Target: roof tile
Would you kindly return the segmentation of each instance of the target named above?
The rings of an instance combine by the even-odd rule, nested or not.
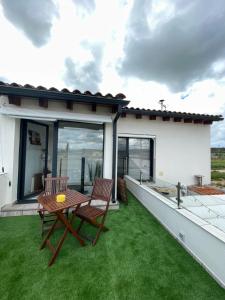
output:
[[[103,98],[102,101],[105,98],[113,100],[114,99],[118,101],[121,101],[125,99],[126,97],[124,94],[120,93],[115,96],[109,93],[104,96],[99,92],[92,94],[91,91],[85,91],[83,94],[80,90],[76,89],[71,92],[67,88],[63,88],[60,92],[57,88],[53,87],[50,87],[49,89],[45,87],[40,85],[36,87],[33,86],[29,84],[21,85],[18,84],[14,82],[15,83],[8,84],[4,82],[0,81],[0,88],[1,86],[10,87],[21,88],[21,92],[22,94],[22,89],[30,89],[39,91],[54,92],[66,94],[71,94],[69,93],[80,95],[84,95],[96,97]],[[128,104],[130,102],[127,100],[125,100]],[[25,93],[28,94],[28,92]]]
[[[205,121],[211,120],[212,121],[221,121],[223,120],[223,116],[221,115],[215,115],[203,114],[189,113],[183,112],[169,111],[163,110],[165,111],[159,110],[143,109],[131,107],[124,107],[122,112],[134,114],[136,113],[146,115],[152,115],[164,117],[170,117],[174,118],[175,117],[179,117],[185,119],[191,118],[197,120],[195,119],[199,119]]]

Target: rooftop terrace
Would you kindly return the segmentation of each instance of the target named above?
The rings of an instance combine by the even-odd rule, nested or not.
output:
[[[82,248],[69,234],[54,266],[48,269],[47,264],[50,254],[48,249],[39,251],[40,239],[40,222],[38,216],[29,216],[0,218],[0,224],[1,228],[0,235],[1,240],[0,247],[1,266],[0,271],[0,291],[1,299],[143,299],[169,299],[173,300],[180,299],[211,299],[216,300],[225,299],[225,292],[209,275],[180,245],[138,201],[130,193],[128,206],[121,205],[121,209],[117,211],[110,211],[106,222],[111,231],[102,234],[98,243],[95,247],[88,245]]]

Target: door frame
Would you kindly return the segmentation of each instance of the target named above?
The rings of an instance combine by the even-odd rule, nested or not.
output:
[[[126,165],[127,169],[127,174],[123,174],[126,175],[128,175],[129,171],[129,139],[145,139],[149,140],[149,159],[150,163],[149,170],[149,180],[154,179],[154,169],[155,161],[154,163],[155,141],[155,137],[151,136],[140,136],[128,135],[124,135],[120,134],[122,135],[118,135],[118,139],[117,143],[119,146],[119,138],[120,138],[126,139],[126,151],[125,149],[127,161]],[[118,165],[119,153],[119,149],[117,149],[117,178],[118,176]]]
[[[52,163],[52,176],[57,176],[58,172],[58,164],[57,166],[58,160],[58,147],[59,133],[60,123],[77,124],[81,124],[86,125],[84,124],[95,125],[101,125],[102,127],[103,134],[102,153],[102,175],[104,178],[104,164],[105,152],[104,154],[105,148],[105,123],[98,123],[82,122],[76,121],[62,120],[58,120],[53,123],[53,144]],[[81,183],[81,193],[83,189],[84,190],[85,185]]]
[[[19,157],[19,162],[18,175],[17,196],[17,201],[20,203],[32,203],[37,201],[33,199],[28,199],[32,196],[34,196],[38,194],[36,193],[32,193],[26,196],[24,194],[25,178],[26,158],[27,148],[26,150],[27,142],[27,127],[28,123],[36,124],[42,126],[46,127],[46,135],[45,142],[46,146],[45,153],[45,170],[47,170],[48,158],[48,151],[49,131],[49,125],[38,122],[33,120],[25,119],[21,119],[20,128],[20,136]]]

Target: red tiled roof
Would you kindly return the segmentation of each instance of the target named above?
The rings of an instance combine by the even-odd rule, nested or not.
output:
[[[93,94],[89,91],[88,90],[82,93],[80,90],[76,89],[72,91],[71,91],[66,88],[64,88],[61,90],[56,89],[58,88],[52,87],[48,89],[46,87],[40,86],[34,87],[34,86],[29,84],[21,85],[17,83],[14,82],[12,83],[11,84],[0,81],[0,86],[10,87],[14,87],[24,89],[42,90],[45,91],[52,91],[62,93],[66,93],[83,95],[87,95],[91,96],[107,98],[118,99],[122,100],[126,98],[125,94],[119,93],[114,96],[112,94],[108,93],[105,95],[103,95],[99,92]]]
[[[198,114],[194,113],[179,112],[173,111],[149,109],[140,108],[128,107],[124,107],[123,110],[124,113],[139,115],[155,116],[164,117],[179,118],[186,119],[201,120],[218,121],[222,121],[224,116],[220,115]]]

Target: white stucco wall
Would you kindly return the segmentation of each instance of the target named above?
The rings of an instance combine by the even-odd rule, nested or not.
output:
[[[66,107],[66,103],[67,102],[55,100],[57,101],[52,100],[48,102],[48,108],[44,108],[39,106],[39,102],[38,99],[25,98],[21,98],[21,107],[24,108],[34,109],[43,110],[48,110],[64,112],[84,113],[85,114],[87,113],[93,115],[97,114],[100,115],[111,115],[111,108],[107,106],[101,105],[97,105],[97,110],[96,112],[92,111],[92,107],[91,104],[74,103],[73,106],[73,110],[68,110]]]
[[[147,116],[142,119],[136,119],[134,115],[129,115],[125,118],[118,119],[118,136],[149,137],[154,137],[155,141],[154,174],[156,178],[174,183],[180,181],[184,184],[194,184],[194,175],[204,175],[203,183],[210,183],[210,126],[198,124],[185,124],[182,122],[176,123],[172,121],[163,122],[160,118],[150,121]],[[7,161],[6,173],[8,171],[9,180],[12,181],[12,186],[7,189],[7,202],[12,202],[16,200],[16,188],[18,173],[19,135],[20,120],[8,117],[1,117],[2,121],[2,126],[4,133],[3,144],[5,144],[4,157]],[[103,176],[107,178],[112,178],[112,123],[105,123],[104,158],[104,165]],[[37,109],[43,111],[60,111],[63,116],[63,112],[68,112],[65,103],[57,101],[49,101],[49,108],[41,108],[38,104],[38,100],[22,99],[22,105],[20,108],[28,108]],[[106,116],[113,118],[110,108],[98,105],[97,112],[92,112],[91,105],[75,104],[74,109],[71,113],[83,113],[87,115]],[[16,106],[8,104],[8,98],[5,96],[0,96],[0,104],[8,105],[16,109]],[[52,143],[50,141],[49,153],[51,158]]]
[[[17,199],[17,192],[18,170],[19,147],[20,125],[20,120],[12,118],[6,117],[0,115],[0,121],[1,133],[0,138],[2,157],[2,163],[4,167],[5,171],[5,175],[0,175],[0,207],[6,204],[15,202]]]
[[[129,115],[125,118],[120,118],[118,122],[118,136],[155,137],[155,159],[154,174],[155,178],[161,179],[175,184],[179,181],[184,184],[193,184],[195,181],[194,175],[204,175],[203,180],[203,184],[209,184],[211,179],[210,172],[210,126],[208,125],[183,123],[184,122],[162,121],[160,117],[155,120],[150,120],[145,116],[141,119],[136,119],[134,115]]]
[[[0,136],[0,142],[2,146],[0,149],[0,160],[4,159],[5,174],[0,176],[0,198],[0,208],[6,204],[15,202],[17,199],[18,166],[19,164],[19,150],[20,128],[20,118],[7,117],[0,114],[0,126],[2,134]],[[93,112],[90,105],[74,104],[74,111],[69,111],[66,107],[65,103],[58,101],[49,101],[49,108],[41,108],[38,104],[38,100],[26,99],[22,99],[22,105],[18,109],[25,108],[37,109],[40,110],[57,111],[63,114],[63,112],[81,113],[89,115],[106,115],[111,117],[112,115],[110,108],[105,106],[97,106],[97,111]],[[103,176],[106,178],[112,178],[112,123],[105,123],[104,150],[104,163]],[[49,127],[49,164],[51,164],[52,154],[52,126]],[[12,107],[17,110],[17,107],[13,105],[8,105],[8,96],[0,96],[0,105]],[[11,182],[11,186],[9,186],[9,182]],[[49,122],[49,125],[54,124]],[[51,165],[48,166],[51,170]]]

